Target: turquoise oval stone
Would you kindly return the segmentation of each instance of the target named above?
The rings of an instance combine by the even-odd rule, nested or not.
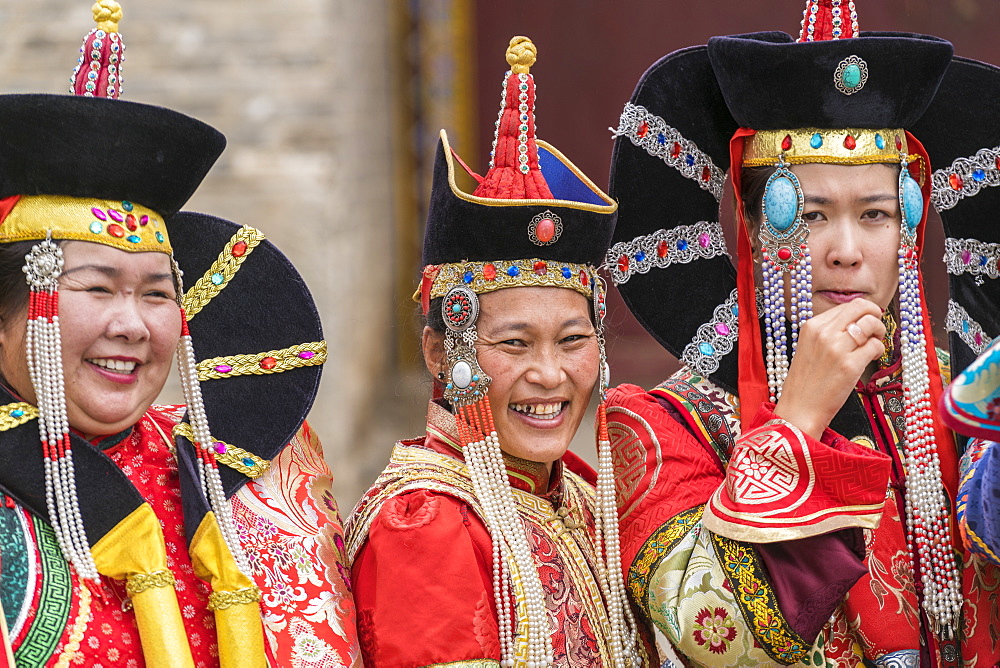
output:
[[[460,313],[462,310],[462,306],[461,304],[456,302],[452,305],[451,309],[453,313]]]
[[[215,273],[211,275],[211,280],[214,285],[220,285],[225,281],[224,276],[220,273]]]
[[[905,216],[907,228],[911,231],[915,230],[921,221],[923,210],[923,196],[916,181],[908,173],[903,177],[902,190],[903,212]]]
[[[715,348],[710,343],[706,342],[699,343],[699,349],[701,353],[705,356],[711,356],[715,354]]]
[[[132,243],[138,243],[142,240],[139,236],[135,235],[129,235],[127,238],[128,241]]]
[[[876,133],[875,138],[875,143],[878,149],[881,150],[885,148],[884,139],[880,133]]]
[[[821,133],[814,133],[810,140],[810,146],[814,149],[819,149],[823,144],[823,139]]]
[[[841,76],[844,86],[850,89],[854,89],[860,84],[861,78],[861,71],[859,65],[851,63],[843,71]]]
[[[785,176],[779,176],[772,179],[766,189],[764,197],[764,213],[770,225],[779,232],[783,232],[789,228],[795,220],[798,207],[798,198],[796,189],[791,179]]]
[[[155,237],[159,243],[163,243],[164,241],[164,236],[161,232],[157,231],[155,234]]]
[[[101,223],[95,221],[90,224],[89,228],[91,232],[95,234],[99,234],[103,231],[103,227]]]
[[[247,467],[250,468],[255,467],[256,463],[253,459],[247,458],[243,458],[241,461],[242,464]]]
[[[11,411],[10,415],[15,418],[20,418],[24,416],[24,411],[20,409],[16,409],[12,411]]]

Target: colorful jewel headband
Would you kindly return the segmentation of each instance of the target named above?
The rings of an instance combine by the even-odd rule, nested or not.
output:
[[[789,164],[818,163],[854,165],[876,163],[899,164],[901,153],[909,153],[905,133],[902,129],[827,129],[805,128],[806,129],[760,131],[747,139],[743,156],[743,167],[772,166],[780,156]],[[915,155],[909,159],[916,159]]]

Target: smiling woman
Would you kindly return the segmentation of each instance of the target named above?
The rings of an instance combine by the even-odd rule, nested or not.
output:
[[[418,294],[427,323],[421,337],[427,370],[439,380],[428,410],[426,436],[397,443],[387,468],[359,503],[347,524],[364,661],[376,666],[607,666],[639,668],[650,661],[626,600],[621,580],[612,468],[603,405],[598,411],[598,475],[568,449],[596,388],[603,400],[607,379],[603,340],[604,286],[595,269],[605,253],[618,207],[561,155],[534,137],[534,82],[527,70],[534,61],[535,46],[524,37],[515,37],[508,50],[503,104],[491,168],[472,195],[458,189],[454,177],[456,159],[442,130],[424,246],[424,271]]]
[[[116,29],[121,9],[114,0],[100,0],[92,7],[99,26],[85,38],[75,95],[0,95],[0,405],[0,600],[3,617],[0,658],[12,653],[17,666],[115,664],[175,668],[298,666],[304,638],[311,658],[329,666],[354,665],[358,657],[352,600],[346,581],[341,524],[318,440],[303,421],[312,403],[326,349],[314,304],[298,273],[259,231],[201,214],[179,212],[224,148],[225,140],[214,128],[171,110],[115,100],[123,46]],[[186,405],[154,406],[176,354]],[[181,266],[195,279],[184,292]]]

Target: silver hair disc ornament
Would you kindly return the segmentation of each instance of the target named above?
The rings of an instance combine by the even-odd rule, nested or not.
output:
[[[62,272],[64,261],[62,249],[48,237],[34,246],[25,258],[26,263],[22,269],[26,276],[27,283],[33,291],[51,291],[56,289],[58,285],[58,279]]]
[[[464,286],[458,286],[450,290],[443,299],[441,308],[443,320],[448,329],[454,332],[462,332],[475,324],[479,311],[478,297],[474,291]]]

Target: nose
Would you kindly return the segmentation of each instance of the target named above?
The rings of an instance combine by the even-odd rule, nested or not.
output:
[[[827,254],[828,264],[837,267],[856,267],[862,262],[863,256],[862,239],[857,228],[849,223],[845,223],[834,227],[828,241],[830,245]]]
[[[108,337],[123,339],[128,342],[137,342],[150,338],[150,331],[143,315],[142,309],[138,299],[133,295],[125,295],[117,299],[106,329]]]
[[[528,382],[538,385],[547,389],[553,389],[563,382],[566,376],[560,356],[554,348],[547,347],[542,350],[538,350],[532,357],[531,365],[525,377]]]

